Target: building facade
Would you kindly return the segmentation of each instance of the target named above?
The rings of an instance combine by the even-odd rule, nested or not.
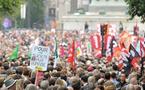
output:
[[[84,30],[84,26],[85,22],[88,22],[90,31],[91,30],[96,30],[96,25],[99,24],[106,23],[115,24],[118,26],[119,26],[119,22],[122,22],[124,27],[125,28],[130,31],[132,31],[134,25],[137,20],[135,19],[131,21],[129,21],[129,16],[127,13],[127,6],[124,0],[54,0],[57,1],[56,10],[57,15],[57,19],[59,23],[59,29],[68,30]],[[140,23],[139,24],[139,26],[142,31],[144,29],[144,25]],[[139,20],[137,21],[139,22]]]

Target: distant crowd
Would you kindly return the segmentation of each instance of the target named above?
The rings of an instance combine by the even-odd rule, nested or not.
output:
[[[108,63],[105,57],[100,58],[96,58],[92,53],[87,54],[87,45],[89,38],[90,35],[94,35],[96,33],[92,32],[84,33],[79,33],[79,31],[63,32],[38,31],[28,30],[11,30],[13,31],[4,32],[0,31],[0,90],[145,90],[145,73],[141,73],[137,70],[131,69],[131,72],[127,75],[124,68],[120,70],[117,64],[116,63],[115,59]],[[48,66],[46,71],[43,71],[43,77],[36,85],[36,77],[37,71],[33,71],[29,68],[31,56],[29,56],[29,52],[31,52],[31,49],[33,45],[47,46],[50,47],[50,54]],[[80,56],[76,57],[76,64],[74,68],[67,62],[69,47],[71,47],[71,44],[73,41],[74,38],[76,41],[80,42],[82,50],[82,54]],[[60,55],[60,52],[59,55],[59,60],[56,67],[55,68],[53,67],[54,63],[54,53],[55,41],[55,37],[57,37],[59,50],[62,45],[64,49],[64,55]],[[16,60],[9,60],[14,48],[16,47],[16,44],[19,44],[19,48],[18,57]],[[145,67],[145,62],[144,65]]]

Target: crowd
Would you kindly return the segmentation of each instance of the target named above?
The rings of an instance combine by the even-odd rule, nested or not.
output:
[[[87,34],[81,33],[77,31],[67,32],[55,32],[57,33],[47,31],[19,30],[11,30],[13,31],[4,32],[0,31],[0,90],[145,90],[145,74],[144,72],[141,76],[140,74],[141,73],[136,70],[132,70],[128,75],[126,74],[124,69],[120,70],[116,64],[115,60],[111,60],[113,61],[108,63],[105,57],[104,57],[100,59],[94,57],[94,54],[91,54],[87,55],[86,47],[86,43],[87,43],[89,39],[89,35],[94,34],[96,33],[92,32],[91,32]],[[30,58],[28,53],[31,51],[31,47],[35,44],[36,45],[46,46],[50,46],[50,54],[48,66],[46,71],[43,71],[43,77],[38,84],[37,86],[36,81],[36,71],[32,71],[29,67],[30,62]],[[77,56],[77,61],[75,67],[76,68],[72,68],[70,64],[67,61],[69,45],[72,43],[73,39],[77,40],[75,41],[81,42],[82,48],[82,55],[78,57]],[[58,47],[63,46],[65,50],[64,51],[64,55],[59,58],[60,59],[55,68],[53,67],[54,61],[54,46],[55,38],[56,36],[59,43]],[[19,44],[19,55],[17,59],[15,60],[9,61],[9,57],[11,54],[17,43]]]

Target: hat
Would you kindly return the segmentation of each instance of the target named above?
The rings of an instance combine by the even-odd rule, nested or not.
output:
[[[9,88],[15,84],[16,82],[17,81],[11,78],[8,79],[7,78],[4,82],[5,86],[8,88]]]

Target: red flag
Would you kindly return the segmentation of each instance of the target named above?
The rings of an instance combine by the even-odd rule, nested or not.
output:
[[[145,55],[145,46],[144,48],[142,43],[140,43],[140,47],[141,57],[144,57]]]
[[[68,60],[67,61],[71,64],[72,68],[74,68],[75,62],[75,41],[73,39],[72,47],[70,47],[69,51],[68,55],[69,53]]]
[[[99,49],[94,50],[94,56],[97,58],[102,58],[101,48]]]
[[[120,59],[121,49],[118,45],[115,49],[114,47],[114,52],[116,53],[113,53],[113,55],[118,61]]]
[[[112,38],[112,36],[110,35],[106,35],[105,38],[104,42],[105,40],[105,46],[104,46],[106,50],[109,49]]]
[[[133,46],[134,45],[130,44],[129,51],[130,54],[132,58],[135,57],[140,57],[140,55],[139,54]]]
[[[138,41],[138,37],[133,35],[131,37],[131,42],[134,48],[135,47],[136,49]]]
[[[112,40],[113,39],[111,35],[106,35],[105,38],[105,45],[106,53],[106,57],[108,62],[111,62],[113,56],[112,49],[113,49]]]
[[[60,49],[60,56],[63,57],[64,57],[64,48],[61,44]]]
[[[126,47],[124,48],[128,49],[131,41],[131,36],[128,32],[124,31],[118,36],[120,37],[119,40],[120,47],[122,48]]]
[[[97,49],[101,48],[101,44],[100,41],[101,43],[101,38],[99,34],[93,36],[91,36],[90,39],[91,44],[93,49]]]
[[[94,47],[95,49],[95,44],[93,36],[90,36],[90,41],[93,49]]]
[[[118,62],[118,66],[120,70],[125,66],[127,66],[128,61],[129,63],[128,59],[130,55],[128,51],[129,50],[127,50],[124,48],[122,48],[120,53],[120,57]]]
[[[134,68],[138,68],[139,67],[138,63],[139,59],[140,58],[136,57],[132,59],[131,63]]]
[[[94,56],[98,58],[101,58],[102,57],[101,48],[101,36],[98,34],[94,35],[93,37],[93,34],[90,38],[90,40],[93,51]]]
[[[118,46],[117,41],[116,41],[114,36],[112,36],[111,42],[109,44],[109,48],[107,49],[108,55],[106,52],[107,56],[106,54],[108,62],[111,62],[113,57],[115,53],[118,53],[114,51],[118,48]]]
[[[141,54],[141,57],[144,57],[145,55],[145,45],[144,38],[140,38],[140,48],[141,52],[140,50]]]

